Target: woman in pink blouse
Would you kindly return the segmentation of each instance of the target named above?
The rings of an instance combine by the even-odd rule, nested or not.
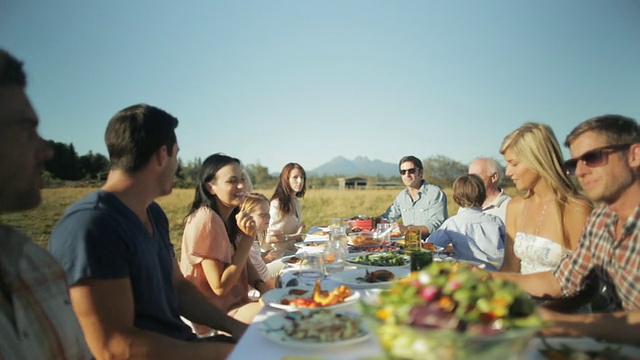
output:
[[[209,300],[238,320],[249,323],[262,307],[259,303],[250,301],[248,294],[249,284],[262,293],[268,290],[249,259],[249,255],[256,233],[256,224],[250,214],[238,210],[246,195],[246,183],[239,160],[222,154],[215,154],[210,156],[203,162],[198,183],[195,190],[195,197],[185,221],[185,227],[182,240],[180,266],[182,273],[202,291]],[[209,333],[210,329],[194,324],[197,334],[202,335]]]

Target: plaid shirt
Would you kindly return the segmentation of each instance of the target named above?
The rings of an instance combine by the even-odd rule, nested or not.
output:
[[[0,359],[90,359],[91,355],[85,342],[82,331],[73,311],[70,300],[64,271],[46,250],[30,241],[27,236],[7,226],[0,224],[0,287],[2,295],[0,301]]]
[[[594,209],[588,220],[579,242],[579,247],[569,255],[562,260],[554,272],[556,278],[565,296],[571,295],[583,287],[586,277],[594,269],[605,286],[614,293],[616,306],[628,310],[640,310],[640,205],[636,207],[635,211],[627,220],[622,230],[620,238],[616,239],[615,232],[618,216],[603,203]]]

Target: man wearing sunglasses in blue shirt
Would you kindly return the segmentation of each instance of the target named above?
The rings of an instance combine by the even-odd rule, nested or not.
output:
[[[554,271],[525,275],[493,272],[493,276],[514,280],[534,296],[568,297],[587,288],[589,275],[595,273],[599,279],[613,295],[611,312],[567,315],[547,310],[541,311],[545,318],[554,322],[553,326],[544,331],[551,335],[589,336],[615,341],[640,344],[640,218],[640,127],[635,120],[618,115],[605,115],[587,120],[576,127],[567,137],[565,144],[570,148],[572,159],[565,162],[565,171],[576,176],[585,194],[597,204],[587,221],[577,249],[563,259]]]
[[[404,233],[405,227],[410,226],[420,229],[422,238],[426,238],[434,231],[438,229],[443,222],[448,217],[447,200],[445,193],[438,187],[429,183],[423,179],[423,168],[422,161],[414,156],[405,156],[399,162],[399,170],[402,180],[406,187],[395,199],[391,205],[379,218],[392,222],[402,218],[402,225],[399,230]]]

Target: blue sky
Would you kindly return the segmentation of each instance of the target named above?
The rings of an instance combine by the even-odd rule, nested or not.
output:
[[[259,163],[277,173],[286,162],[295,161],[310,170],[340,155],[350,159],[359,156],[395,163],[402,156],[411,154],[423,158],[441,154],[467,164],[478,155],[501,158],[497,151],[504,136],[524,122],[535,121],[551,124],[560,142],[575,125],[592,116],[615,112],[640,119],[640,2],[632,0],[440,1],[246,1],[72,0],[56,1],[4,0],[0,4],[0,46],[24,61],[29,79],[28,92],[41,119],[41,135],[59,142],[73,143],[80,154],[92,151],[107,154],[102,137],[108,120],[118,110],[141,101],[163,108],[181,120],[177,131],[183,162],[220,151],[239,158],[246,164]]]

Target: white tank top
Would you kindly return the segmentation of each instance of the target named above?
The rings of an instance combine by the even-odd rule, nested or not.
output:
[[[564,254],[570,252],[557,243],[546,238],[535,235],[517,232],[514,241],[514,253],[521,261],[521,273],[526,274],[554,270],[559,263]]]

